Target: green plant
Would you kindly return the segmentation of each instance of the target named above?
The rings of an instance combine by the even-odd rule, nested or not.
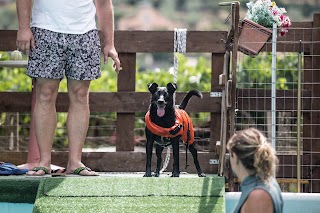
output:
[[[271,89],[271,67],[272,59],[271,52],[267,54],[261,54],[254,58],[247,57],[239,66],[237,74],[237,88],[252,88]],[[296,70],[298,66],[298,57],[294,55],[288,55],[278,54],[277,59],[277,67],[276,74],[277,78],[276,87],[278,89],[284,90],[293,89],[297,88],[297,80],[298,78]]]

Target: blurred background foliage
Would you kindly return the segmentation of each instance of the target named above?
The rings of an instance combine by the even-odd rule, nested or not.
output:
[[[250,88],[271,89],[271,81],[272,71],[271,69],[272,57],[271,53],[259,53],[258,57],[252,58],[247,56],[239,66],[237,76],[237,88]],[[276,70],[277,81],[276,85],[277,89],[285,90],[292,89],[297,89],[298,75],[297,77],[298,59],[298,54],[289,54],[277,53],[277,57]],[[243,84],[244,81],[247,84]]]
[[[126,17],[136,15],[141,8],[141,5],[147,4],[159,12],[166,19],[179,22],[181,25],[176,27],[182,27],[197,30],[211,30],[228,29],[223,23],[229,11],[229,7],[219,7],[218,3],[224,1],[200,0],[195,1],[185,0],[117,0],[113,1],[115,16],[115,22],[116,30],[120,20]],[[301,21],[310,20],[314,12],[318,12],[320,9],[320,0],[301,0],[297,1],[283,0],[276,0],[275,2],[281,7],[285,7],[291,20],[294,21]],[[16,13],[15,0],[0,0],[0,29],[17,29],[18,25]],[[250,0],[240,0],[240,17],[244,18],[246,11],[246,3]],[[208,24],[203,25],[203,22],[208,22]]]

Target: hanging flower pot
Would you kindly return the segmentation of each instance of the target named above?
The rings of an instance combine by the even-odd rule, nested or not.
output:
[[[242,22],[240,32],[238,46],[239,44],[239,51],[240,51],[248,55],[255,56],[259,53],[266,43],[270,38],[272,34],[271,27],[272,29],[274,22],[277,26],[277,29],[280,36],[284,36],[288,32],[288,28],[292,25],[289,17],[283,14],[287,14],[285,8],[279,8],[274,1],[268,0],[250,0],[250,2],[246,3],[248,9],[246,14],[246,18]]]
[[[272,32],[271,30],[260,25],[250,20],[246,19],[243,19],[240,28],[240,32],[238,46],[239,51],[247,55],[254,56],[258,55],[261,50],[264,46],[269,40],[271,38]]]

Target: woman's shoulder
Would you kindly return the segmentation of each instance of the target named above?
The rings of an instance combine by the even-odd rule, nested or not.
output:
[[[272,201],[270,194],[265,190],[263,189],[258,188],[253,190],[252,190],[248,197],[248,199],[252,199],[254,202],[254,200],[263,199],[267,199],[271,201]]]
[[[270,195],[267,191],[258,188],[251,191],[243,207],[244,212],[273,212],[273,203],[272,199]]]

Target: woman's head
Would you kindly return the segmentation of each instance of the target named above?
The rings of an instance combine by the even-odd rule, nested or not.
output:
[[[277,163],[278,165],[278,159],[276,156],[275,151],[272,147],[267,141],[266,137],[258,130],[253,128],[249,128],[238,132],[233,135],[228,142],[227,148],[231,155],[236,155],[238,159],[248,171],[251,174],[255,174],[259,176],[263,180],[267,180],[271,176],[275,174]]]

